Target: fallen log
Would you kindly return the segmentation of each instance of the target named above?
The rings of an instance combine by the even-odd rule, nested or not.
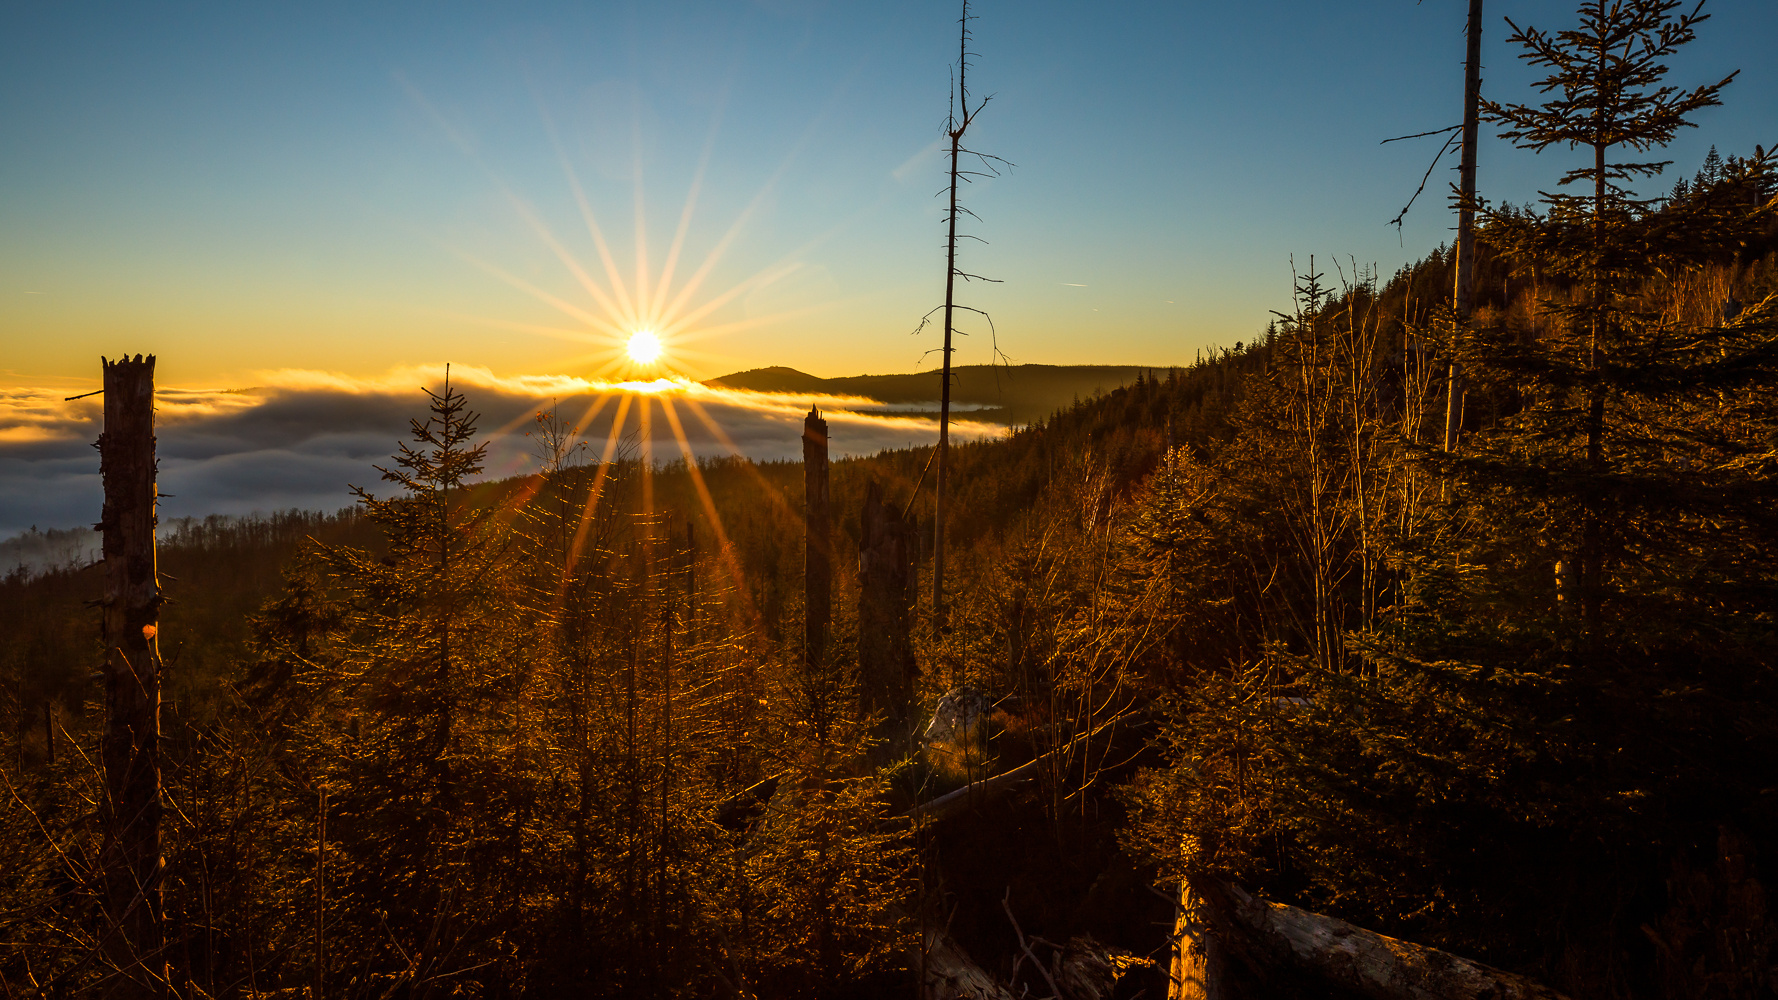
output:
[[[958,811],[971,804],[986,801],[1039,776],[1043,768],[1056,759],[1064,757],[1086,741],[1121,723],[1126,723],[1134,712],[1111,718],[1088,732],[1075,737],[1067,744],[1003,773],[986,778],[914,806],[905,813],[908,818],[935,821]],[[1140,721],[1128,725],[1142,725]]]
[[[1035,779],[1049,755],[1045,755],[1003,773],[967,785],[913,807],[907,814],[910,818],[920,818],[935,821],[960,810],[973,802],[980,802],[1003,793],[1024,782]]]
[[[978,966],[943,929],[935,926],[926,929],[922,954],[917,956],[922,979],[921,1000],[1014,1000],[1013,995],[996,979]]]
[[[1212,924],[1216,940],[1261,976],[1268,967],[1285,966],[1375,1000],[1567,1000],[1565,996],[1531,979],[1442,951],[1378,934],[1336,918],[1255,897],[1238,886],[1213,878],[1191,879],[1191,892],[1201,900],[1200,909]]]

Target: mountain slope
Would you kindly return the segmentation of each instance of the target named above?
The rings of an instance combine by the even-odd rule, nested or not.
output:
[[[1062,366],[1032,364],[1013,366],[972,365],[955,367],[952,401],[978,416],[1013,424],[1027,424],[1069,407],[1073,402],[1132,383],[1142,373],[1156,369],[1133,366]],[[942,376],[940,371],[824,378],[786,367],[768,367],[729,374],[705,382],[709,385],[764,392],[822,393],[863,396],[902,408],[915,407],[917,412],[938,411]]]

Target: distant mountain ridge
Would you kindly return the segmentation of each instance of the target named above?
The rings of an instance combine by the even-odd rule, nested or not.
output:
[[[1054,365],[1029,364],[1010,366],[969,365],[953,368],[952,402],[968,407],[957,415],[1011,424],[1027,424],[1044,419],[1079,399],[1114,390],[1135,381],[1139,373],[1166,370],[1142,366]],[[813,393],[860,396],[903,408],[913,404],[930,404],[930,408],[903,412],[937,413],[942,377],[938,370],[906,374],[861,375],[826,379],[787,367],[779,366],[747,370],[704,381],[706,385],[763,392]]]

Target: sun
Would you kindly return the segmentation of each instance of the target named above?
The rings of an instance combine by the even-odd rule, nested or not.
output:
[[[658,360],[663,352],[663,347],[658,337],[650,331],[644,330],[634,333],[628,340],[626,350],[630,360],[640,364],[650,364]]]

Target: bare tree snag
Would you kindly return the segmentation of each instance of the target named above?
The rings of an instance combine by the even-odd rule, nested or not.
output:
[[[934,546],[932,588],[933,625],[936,630],[944,627],[944,577],[945,563],[944,540],[948,478],[948,436],[952,381],[954,294],[956,274],[959,164],[962,138],[969,122],[966,88],[963,83],[967,71],[968,8],[965,0],[960,35],[959,89],[964,99],[964,116],[951,123],[947,130],[951,145],[950,158],[946,283],[945,288],[940,421],[936,455]]]
[[[1567,1000],[1564,996],[1531,979],[1437,950],[1364,930],[1339,919],[1256,898],[1235,885],[1211,878],[1192,879],[1190,890],[1199,896],[1219,942],[1262,976],[1268,968],[1287,967],[1376,1000]]]
[[[933,538],[932,622],[936,633],[945,631],[947,618],[944,594],[946,509],[949,477],[949,417],[951,405],[954,318],[955,310],[980,311],[955,305],[955,281],[960,276],[970,281],[982,277],[962,272],[957,268],[958,224],[960,213],[969,211],[959,205],[959,186],[982,174],[960,168],[960,157],[966,154],[977,156],[986,167],[992,158],[963,147],[962,141],[972,121],[988,103],[986,98],[971,109],[967,80],[971,19],[968,0],[963,0],[959,26],[959,52],[953,110],[945,129],[950,143],[946,250],[947,260],[943,317],[942,371],[939,436],[936,448],[935,511]]]
[[[1470,0],[1467,19],[1464,106],[1459,174],[1458,228],[1453,296],[1453,308],[1457,317],[1459,333],[1470,320],[1473,305],[1475,241],[1476,156],[1478,139],[1480,75],[1480,42],[1482,23],[1483,0]],[[1446,451],[1455,451],[1462,421],[1463,387],[1460,363],[1453,356],[1447,372],[1447,407],[1444,446]]]
[[[100,749],[106,778],[104,868],[106,875],[106,914],[116,927],[109,939],[111,957],[147,995],[158,992],[152,981],[165,979],[141,964],[141,956],[157,953],[161,945],[161,790],[158,754],[161,664],[156,638],[160,603],[155,542],[157,488],[153,404],[154,355],[103,362],[104,428],[98,443],[105,497],[101,523],[105,584],[103,631],[106,647],[106,727]]]
[[[817,408],[812,408],[806,418],[802,440],[804,457],[806,537],[805,548],[805,663],[812,672],[825,664],[825,648],[831,620],[831,594],[832,560],[829,501],[828,429]]]
[[[1480,44],[1482,28],[1483,0],[1470,0],[1466,30],[1466,48],[1464,106],[1459,183],[1457,254],[1453,305],[1460,318],[1467,319],[1473,306],[1475,239],[1476,160],[1478,137],[1480,93]]]
[[[914,540],[912,527],[893,506],[884,503],[881,485],[873,481],[868,485],[862,513],[859,543],[858,656],[861,686],[866,711],[883,714],[888,729],[894,733],[905,732],[911,710],[915,664],[911,643],[910,614],[914,592],[911,551]]]

